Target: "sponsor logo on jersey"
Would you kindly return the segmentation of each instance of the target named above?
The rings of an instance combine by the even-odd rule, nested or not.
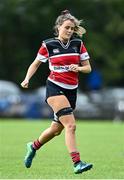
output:
[[[53,48],[53,53],[56,54],[60,52],[58,48],[54,49]]]
[[[54,70],[69,70],[69,66],[54,66]]]

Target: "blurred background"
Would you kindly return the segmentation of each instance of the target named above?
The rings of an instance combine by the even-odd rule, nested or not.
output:
[[[53,114],[51,110],[44,101],[45,97],[45,85],[46,79],[49,73],[47,62],[41,66],[31,80],[29,89],[22,89],[20,85],[25,76],[27,69],[34,59],[43,40],[53,37],[53,27],[56,19],[60,14],[62,10],[67,9],[75,16],[79,19],[83,19],[82,25],[86,28],[87,32],[82,38],[91,58],[92,72],[89,74],[80,74],[80,81],[78,93],[77,106],[75,113],[76,117],[82,119],[120,120],[121,122],[124,118],[124,42],[124,0],[78,0],[76,1],[68,0],[0,0],[0,118],[16,118],[37,119],[52,118]]]

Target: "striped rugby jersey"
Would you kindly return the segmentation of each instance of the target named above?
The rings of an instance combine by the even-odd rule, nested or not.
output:
[[[69,65],[74,64],[75,64],[79,65],[81,61],[90,59],[89,58],[89,55],[81,39],[77,39],[75,38],[70,40],[67,44],[63,44],[59,39],[55,38],[52,38],[44,41],[43,42],[38,52],[36,59],[41,61],[44,62],[49,62],[50,75],[49,75],[48,79],[54,83],[64,88],[71,89],[73,89],[77,87],[78,85],[78,73],[73,72],[69,70]]]

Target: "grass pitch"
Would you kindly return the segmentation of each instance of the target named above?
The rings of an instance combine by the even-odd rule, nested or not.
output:
[[[8,119],[10,120],[1,119],[0,124],[0,179],[123,179],[124,177],[124,123],[114,123],[111,121],[106,122],[102,121],[77,121],[77,142],[78,148],[81,154],[81,159],[87,162],[93,163],[94,166],[92,170],[82,173],[84,174],[74,175],[73,170],[72,163],[67,151],[64,140],[64,132],[59,136],[55,138],[45,145],[39,150],[31,168],[27,169],[24,166],[23,161],[26,151],[26,143],[35,139],[39,136],[41,132],[49,126],[51,122],[44,120],[39,121],[35,120],[34,121],[28,120],[23,120],[15,119],[17,120]]]

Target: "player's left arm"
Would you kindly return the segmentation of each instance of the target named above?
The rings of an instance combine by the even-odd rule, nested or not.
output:
[[[78,66],[78,71],[81,72],[86,73],[90,73],[91,71],[91,66],[89,60],[83,60],[85,61],[81,61],[81,66]]]

